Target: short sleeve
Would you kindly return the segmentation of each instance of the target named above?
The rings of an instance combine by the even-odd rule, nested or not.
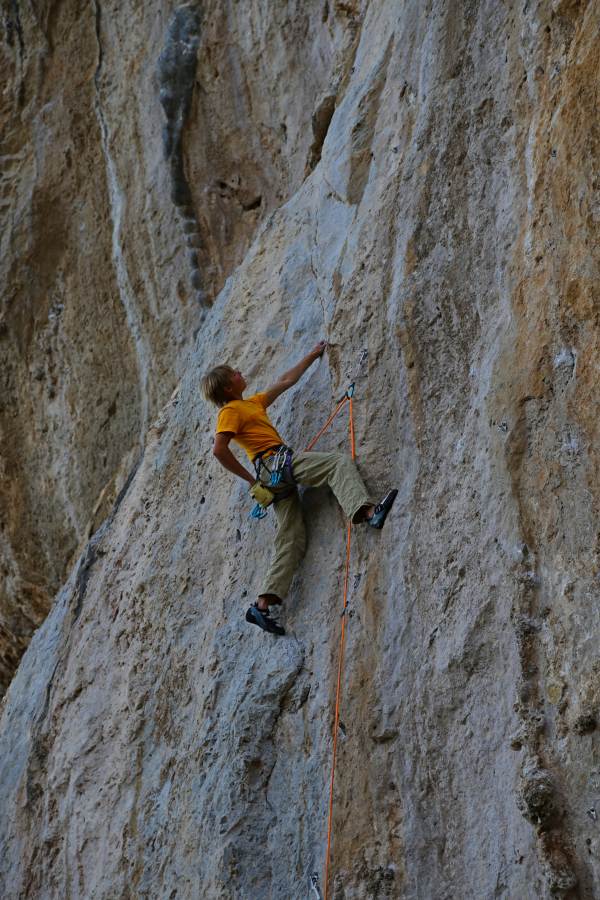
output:
[[[240,416],[238,410],[226,407],[219,412],[217,421],[216,434],[224,432],[230,432],[234,434],[238,433],[240,426]]]
[[[266,392],[262,392],[256,394],[249,398],[249,399],[254,401],[258,403],[265,409],[267,408],[267,402],[268,396]]]

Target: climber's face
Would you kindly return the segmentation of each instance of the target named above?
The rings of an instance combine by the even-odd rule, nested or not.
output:
[[[234,370],[229,383],[229,390],[233,396],[240,396],[246,388],[247,384],[240,370]]]

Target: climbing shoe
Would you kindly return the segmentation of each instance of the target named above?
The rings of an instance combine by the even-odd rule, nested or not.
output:
[[[367,524],[372,527],[377,529],[381,529],[398,493],[398,489],[391,489],[385,496],[380,503],[376,505],[374,512],[370,517],[366,519]]]
[[[268,611],[260,610],[256,604],[253,604],[248,610],[245,617],[247,622],[258,625],[262,629],[270,633],[281,635],[285,635],[285,629],[281,626],[269,615]]]

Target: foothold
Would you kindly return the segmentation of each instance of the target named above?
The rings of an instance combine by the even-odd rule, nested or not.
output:
[[[574,732],[579,735],[584,735],[592,733],[596,729],[597,721],[595,714],[591,712],[587,712],[579,715],[575,720],[572,727]]]
[[[385,744],[397,739],[399,735],[398,729],[389,727],[378,733],[371,733],[370,736],[374,743],[379,744]]]
[[[523,748],[523,733],[519,731],[510,738],[510,746],[512,750],[519,751]]]
[[[578,881],[577,877],[566,859],[563,858],[560,862],[553,859],[549,861],[546,870],[546,877],[551,896],[562,896],[573,890],[576,886]]]
[[[593,808],[591,808],[587,810],[587,814],[594,822],[597,821],[597,814],[595,808],[591,807]]]
[[[258,209],[262,206],[262,197],[260,195],[246,202],[242,202],[241,205],[244,212],[252,211]]]
[[[558,810],[554,785],[549,772],[538,767],[530,761],[523,769],[521,792],[518,802],[519,809],[524,817],[533,824],[546,829],[549,824],[558,814]]]
[[[196,270],[192,272],[191,281],[192,286],[196,291],[200,291],[203,289],[202,280],[199,272],[200,271]]]

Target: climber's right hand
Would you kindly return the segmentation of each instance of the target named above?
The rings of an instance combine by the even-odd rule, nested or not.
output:
[[[250,488],[250,493],[253,498],[261,507],[266,508],[273,503],[275,494],[266,487],[257,479]]]

